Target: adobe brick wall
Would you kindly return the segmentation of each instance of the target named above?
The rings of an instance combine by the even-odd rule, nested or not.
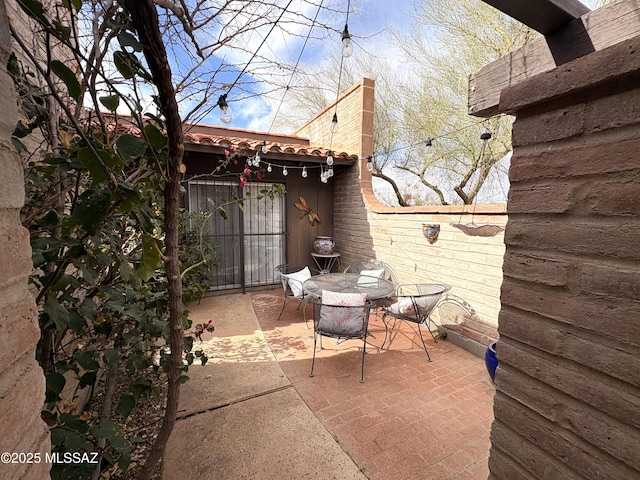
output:
[[[640,156],[640,37],[588,55],[502,91],[500,110],[517,115],[513,131],[514,152],[510,172],[509,219],[505,235],[504,282],[502,288],[498,353],[500,364],[496,375],[495,418],[491,433],[490,480],[545,479],[640,479]]]
[[[0,158],[0,169],[3,173],[3,185],[0,191],[0,419],[0,452],[39,452],[44,460],[44,453],[50,451],[50,439],[48,430],[40,418],[40,412],[44,401],[45,383],[43,374],[35,359],[35,349],[39,336],[35,302],[27,287],[27,279],[32,267],[28,232],[21,226],[19,211],[24,201],[24,186],[21,162],[10,143],[10,135],[18,118],[14,96],[9,94],[0,96]],[[49,465],[43,462],[35,464],[0,464],[0,478],[15,479],[40,479],[49,478]],[[13,92],[13,85],[5,70],[9,43],[5,2],[0,0],[0,92]]]
[[[341,254],[341,262],[346,265],[365,258],[376,258],[389,264],[397,274],[401,283],[443,282],[453,286],[450,294],[463,299],[473,308],[478,317],[465,316],[454,320],[486,333],[492,338],[497,338],[500,288],[502,283],[502,266],[504,250],[503,233],[489,238],[468,236],[450,224],[471,222],[473,207],[458,206],[384,207],[376,199],[371,188],[371,174],[365,168],[366,161],[361,161],[360,169],[355,168],[335,178],[334,239]],[[506,225],[505,205],[477,205],[473,217],[475,223]],[[441,229],[437,242],[429,244],[422,232],[422,223],[440,223]],[[454,312],[445,307],[442,313],[447,316],[462,312]],[[455,319],[447,318],[446,323]]]

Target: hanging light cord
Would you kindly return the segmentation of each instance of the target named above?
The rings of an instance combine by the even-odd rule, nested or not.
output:
[[[259,51],[266,42],[269,37],[282,18],[284,14],[287,10],[291,4],[293,0],[289,0],[289,1],[285,8],[281,12],[277,20],[274,22],[269,31],[242,70],[234,81],[227,90],[228,94],[234,86],[235,86],[247,69]]]
[[[338,81],[337,89],[336,98],[334,109],[334,117],[337,113],[338,100],[340,95],[341,79],[343,70],[344,57],[342,54],[341,56]],[[345,26],[348,25],[349,14],[350,10],[350,0],[348,0],[347,12],[346,13]],[[335,133],[331,132],[330,139],[329,151],[331,152],[334,134]]]
[[[297,71],[300,62],[305,49],[309,40],[314,27],[315,27],[317,19],[322,8],[324,0],[322,0],[319,5],[309,30],[290,77],[288,81],[283,94],[270,125],[268,130],[265,135],[265,141],[272,128],[279,113],[281,107],[288,92],[294,76]]]

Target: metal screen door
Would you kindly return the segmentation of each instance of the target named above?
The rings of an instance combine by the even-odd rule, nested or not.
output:
[[[260,189],[269,189],[272,184],[253,182],[242,189],[236,182],[200,179],[188,181],[188,209],[193,212],[213,212],[209,219],[206,240],[217,246],[218,258],[217,266],[213,267],[214,279],[210,289],[216,290],[265,285],[277,283],[274,271],[275,266],[285,261],[285,198],[279,195],[272,198],[266,195],[258,198]],[[216,210],[220,205],[226,212],[226,219]],[[242,207],[233,199],[242,198]]]

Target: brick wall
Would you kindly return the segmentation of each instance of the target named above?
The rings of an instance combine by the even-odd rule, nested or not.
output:
[[[43,373],[35,360],[35,349],[39,336],[35,302],[27,287],[27,279],[32,267],[28,232],[21,227],[19,211],[24,201],[22,165],[10,142],[10,135],[18,118],[14,95],[1,95],[0,100],[0,111],[4,112],[0,117],[0,169],[3,173],[3,185],[0,191],[0,419],[0,452],[40,452],[43,461],[45,453],[51,450],[48,430],[40,418],[40,412],[44,400],[45,384]],[[0,463],[0,478],[15,479],[35,479],[48,478],[49,465],[43,462],[34,464],[10,464]],[[9,43],[5,2],[0,0],[0,92],[13,92],[13,85],[5,70]]]
[[[320,145],[334,149],[358,153],[361,157],[365,157],[371,153],[373,146],[373,130],[374,84],[373,80],[365,78],[342,93],[337,101],[328,106],[317,114],[304,125],[297,129],[293,134],[309,138],[311,145]],[[338,115],[339,130],[333,136],[330,131],[330,126],[334,112]]]
[[[346,265],[364,258],[376,258],[390,264],[402,283],[431,282],[443,282],[452,286],[451,295],[463,299],[477,315],[472,316],[457,309],[443,308],[443,315],[457,317],[444,319],[446,324],[450,321],[461,322],[491,338],[497,338],[500,287],[502,283],[502,265],[504,250],[503,234],[492,237],[478,237],[468,236],[450,224],[471,222],[473,207],[458,206],[384,207],[377,201],[371,189],[370,173],[365,168],[352,170],[336,177],[334,216],[334,239],[341,254],[341,262]],[[506,225],[505,205],[477,205],[473,214],[474,223]],[[437,242],[429,244],[422,232],[422,223],[440,223],[441,229]],[[364,160],[359,167],[365,167]]]
[[[505,235],[506,248],[499,329],[497,388],[490,460],[491,479],[551,479],[628,480],[640,478],[640,158],[640,37],[588,55],[502,91],[500,106],[503,111],[517,114],[513,135],[514,152],[510,172],[509,219]]]

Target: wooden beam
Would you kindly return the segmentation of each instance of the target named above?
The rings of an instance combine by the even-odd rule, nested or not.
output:
[[[499,112],[500,92],[505,88],[592,52],[612,46],[625,40],[640,36],[640,5],[636,2],[622,0],[591,12],[546,37],[539,38],[522,48],[489,64],[469,77],[469,114],[480,117],[491,117]]]
[[[578,0],[482,0],[486,3],[494,7],[513,18],[541,33],[544,35],[549,34],[572,21],[581,17],[591,10]]]

